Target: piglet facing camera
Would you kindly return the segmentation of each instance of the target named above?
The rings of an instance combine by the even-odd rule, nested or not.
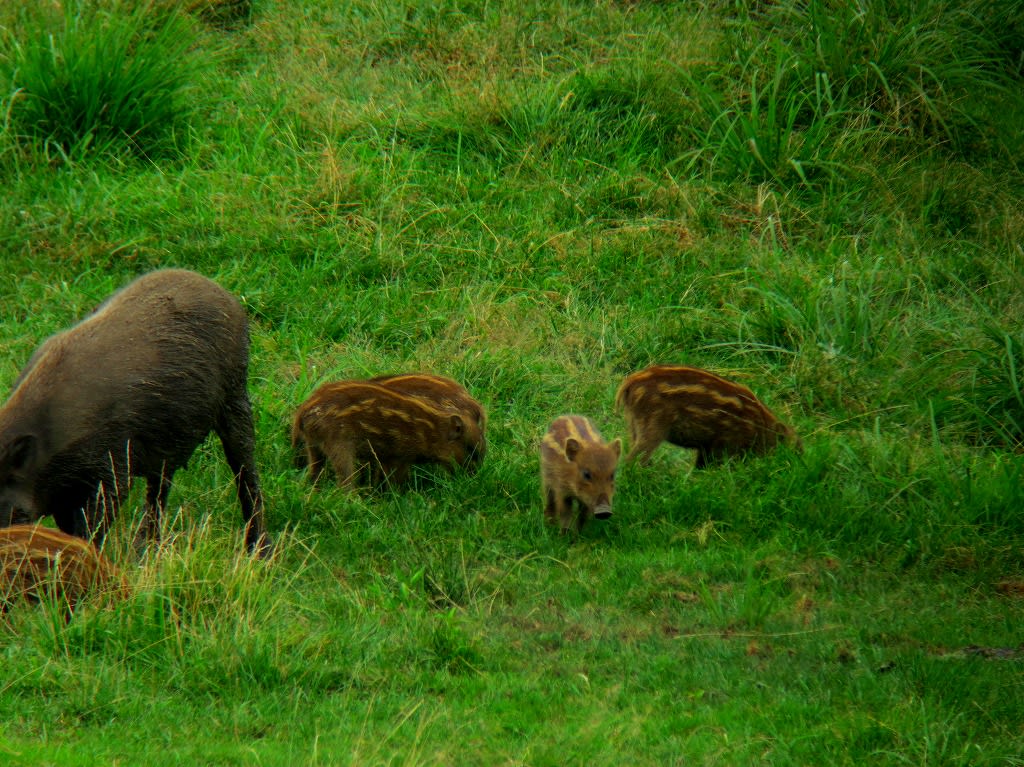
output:
[[[540,455],[542,490],[545,503],[545,516],[549,522],[556,523],[563,532],[573,528],[577,531],[581,530],[589,518],[608,519],[612,514],[612,503],[615,492],[615,475],[621,452],[621,441],[617,439],[607,444],[589,419],[574,414],[556,418],[541,442]]]

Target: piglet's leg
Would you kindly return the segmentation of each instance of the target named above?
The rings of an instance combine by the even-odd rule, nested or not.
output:
[[[651,456],[655,450],[667,436],[664,430],[656,428],[653,424],[647,424],[644,428],[632,428],[632,445],[626,459],[627,462],[637,459],[641,466],[649,465]]]
[[[557,513],[556,494],[551,488],[545,488],[545,507],[544,511],[545,517],[548,522],[554,523],[557,518]]]
[[[324,446],[324,452],[335,473],[338,484],[342,487],[351,487],[356,484],[357,472],[353,447],[350,442],[339,440],[331,444]]]
[[[326,457],[322,451],[314,444],[307,442],[306,446],[307,460],[307,464],[310,480],[314,485],[319,481],[324,470]]]
[[[573,501],[572,497],[556,496],[556,510],[559,526],[563,532],[567,532],[574,527],[579,530],[579,523],[574,516]]]

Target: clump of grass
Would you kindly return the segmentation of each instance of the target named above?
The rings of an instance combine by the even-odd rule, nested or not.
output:
[[[803,62],[803,82],[807,85],[824,73],[863,113],[871,115],[886,131],[918,140],[934,140],[963,153],[983,141],[994,121],[994,105],[1013,97],[1012,66],[998,22],[999,13],[983,2],[951,3],[941,0],[884,4],[864,2],[848,3],[817,0],[805,5],[784,5],[782,15],[794,23],[792,42]]]
[[[755,47],[741,63],[740,92],[735,91],[736,76],[732,74],[708,74],[706,78],[688,72],[683,74],[683,80],[696,102],[699,119],[694,126],[693,149],[682,156],[691,167],[703,167],[714,177],[739,177],[754,183],[774,181],[786,184],[808,184],[844,171],[841,150],[858,135],[849,126],[842,92],[835,90],[827,74],[817,74],[810,83],[803,83],[796,75],[801,61],[776,42],[770,41]]]
[[[1019,449],[1024,445],[1024,332],[1010,332],[991,322],[982,328],[982,337],[976,348],[971,349],[960,359],[963,372],[958,389],[948,397],[941,397],[933,404],[936,420],[944,425],[954,426],[965,432],[967,437],[976,443],[997,445]]]
[[[761,301],[761,308],[747,314],[748,329],[753,341],[775,348],[795,352],[809,346],[817,347],[830,358],[867,361],[898,349],[899,337],[897,318],[907,302],[905,287],[895,282],[901,277],[891,266],[880,260],[869,266],[842,266],[813,285],[806,278],[791,292],[778,281],[773,285],[763,283],[748,290]]]
[[[189,657],[218,656],[223,660],[238,655],[238,663],[245,663],[245,649],[256,634],[289,622],[279,619],[287,604],[275,576],[274,560],[267,563],[240,553],[230,537],[213,532],[208,519],[196,527],[170,536],[163,545],[148,552],[137,569],[125,569],[131,595],[113,606],[97,601],[93,608],[81,610],[67,626],[50,618],[61,607],[58,603],[27,619],[26,630],[35,637],[41,651],[54,657],[99,656],[141,668],[169,668]],[[112,552],[120,562],[133,559],[124,542],[112,541]],[[281,557],[293,544],[284,537],[274,557]],[[301,563],[288,577],[304,571],[306,564]]]
[[[22,15],[19,27],[3,43],[4,74],[13,95],[9,106],[10,130],[19,142],[41,142],[49,154],[74,158],[126,150],[144,156],[159,154],[174,146],[187,127],[194,107],[188,99],[193,85],[207,60],[194,49],[197,37],[187,18],[173,11],[153,11],[150,6],[94,8],[83,2],[68,2],[58,20],[40,12]]]
[[[254,6],[253,0],[188,0],[184,4],[184,9],[196,15],[211,25],[225,29],[231,29],[246,25],[252,21]]]
[[[767,42],[763,35],[749,36],[749,26],[742,24],[730,39],[731,47],[709,69],[683,71],[681,81],[695,103],[699,118],[693,127],[693,147],[680,158],[718,178],[739,178],[753,183],[808,184],[850,176],[870,177],[864,158],[892,152],[893,147],[934,148],[960,156],[973,156],[993,149],[1012,159],[1021,141],[1020,128],[1006,123],[1004,104],[1019,104],[1019,66],[1013,35],[998,31],[1000,15],[979,2],[953,5],[943,0],[909,3],[841,3],[817,0],[809,3],[780,3],[765,11],[758,25],[773,25],[777,33]]]

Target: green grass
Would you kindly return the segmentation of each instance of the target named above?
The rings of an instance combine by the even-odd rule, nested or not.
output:
[[[532,3],[505,7],[444,1],[239,3],[183,3],[190,16],[167,15],[167,5],[95,2],[50,16],[0,9],[0,384],[8,384],[45,336],[68,326],[137,274],[163,266],[190,267],[214,278],[244,300],[253,324],[251,372],[259,466],[278,552],[269,563],[244,557],[232,477],[214,439],[175,478],[165,549],[138,560],[129,543],[143,493],[136,487],[108,546],[136,591],[117,607],[87,604],[66,624],[57,605],[11,611],[0,627],[0,763],[37,764],[857,764],[1001,765],[1023,763],[1024,501],[1021,298],[1023,224],[1021,26],[1009,3]],[[649,468],[622,466],[614,517],[570,541],[543,525],[537,453],[540,435],[559,413],[588,414],[607,438],[626,435],[612,398],[624,375],[656,361],[703,365],[748,385],[803,436],[804,448],[694,472],[692,453],[662,445]],[[423,369],[458,378],[488,408],[488,457],[476,476],[421,471],[408,490],[349,494],[329,484],[315,490],[293,465],[287,430],[295,407],[323,380]],[[180,65],[186,101],[159,100],[173,129],[141,152],[137,131],[118,119],[90,140],[26,131],[15,72],[40,24],[62,25],[72,10],[108,26],[75,28],[78,50],[98,52],[101,32],[144,20],[147,42],[171,24],[188,38],[188,54],[149,62]],[[84,92],[104,91],[85,71]]]
[[[167,150],[188,125],[190,86],[203,72],[206,54],[195,49],[196,37],[191,28],[177,13],[155,12],[152,4],[113,4],[110,10],[75,1],[64,5],[62,19],[51,18],[45,9],[24,9],[16,32],[8,32],[5,80],[9,80],[8,128],[18,140],[38,145],[45,154],[58,158],[73,158],[125,149],[148,157]]]

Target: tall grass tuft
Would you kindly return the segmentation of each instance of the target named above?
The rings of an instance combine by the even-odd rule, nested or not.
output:
[[[936,141],[962,153],[992,142],[1005,143],[1006,136],[992,135],[997,113],[1007,99],[1018,100],[1019,83],[1013,84],[1014,70],[1020,67],[1012,61],[1012,43],[1000,35],[998,5],[982,2],[953,3],[943,0],[888,3],[815,0],[807,4],[784,4],[782,12],[792,24],[792,47],[801,59],[805,88],[823,75],[846,94],[853,105],[887,131],[910,138]]]
[[[741,62],[740,89],[736,89],[734,76],[711,73],[705,77],[683,72],[683,82],[697,104],[698,119],[694,127],[693,144],[696,148],[682,155],[690,166],[705,167],[713,177],[742,179],[755,183],[773,181],[785,184],[810,184],[843,173],[843,149],[858,135],[848,119],[842,91],[835,91],[827,74],[818,72],[810,83],[803,83],[799,76],[801,61],[773,40],[755,47]]]
[[[254,7],[254,0],[186,0],[182,6],[184,10],[194,14],[211,25],[224,29],[234,29],[252,22]]]
[[[126,150],[147,157],[173,148],[187,126],[194,108],[189,98],[193,83],[207,63],[202,54],[193,49],[197,37],[186,17],[174,11],[157,11],[144,2],[131,9],[118,4],[105,8],[70,1],[59,21],[41,12],[23,14],[18,28],[2,42],[3,76],[13,94],[10,105],[11,131],[19,142],[41,141],[49,154],[74,158]]]
[[[1008,332],[993,322],[982,327],[982,339],[976,348],[970,350],[961,364],[964,372],[958,391],[947,399],[941,399],[935,404],[937,420],[963,429],[978,443],[1002,445],[1020,449],[1024,444],[1024,331]]]

